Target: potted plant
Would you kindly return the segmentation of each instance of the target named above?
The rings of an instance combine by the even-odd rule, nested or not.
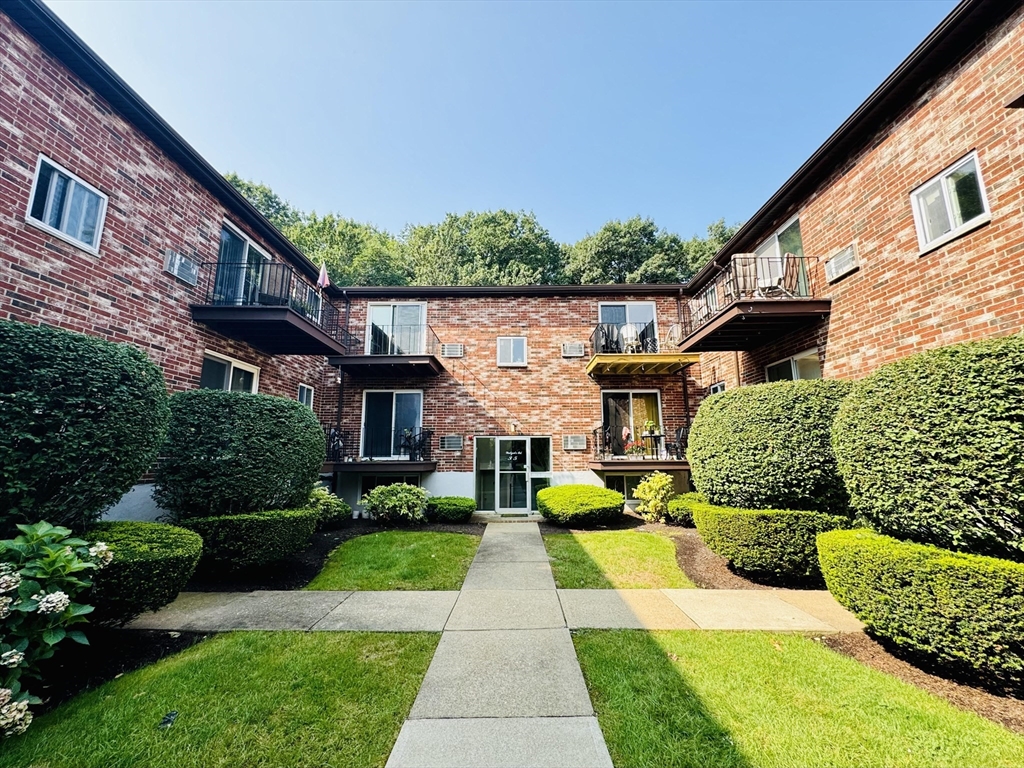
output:
[[[657,422],[651,419],[647,419],[644,424],[644,434],[650,435],[654,435],[658,434],[660,430]]]
[[[642,441],[631,441],[626,443],[624,449],[626,454],[630,456],[643,456],[646,452],[646,447]]]

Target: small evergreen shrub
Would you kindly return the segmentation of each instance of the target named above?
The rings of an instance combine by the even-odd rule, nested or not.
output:
[[[673,478],[667,473],[656,471],[644,477],[634,491],[634,497],[641,501],[636,510],[647,522],[667,522],[669,518],[669,504],[676,495]]]
[[[712,551],[728,559],[734,569],[757,579],[784,582],[798,582],[820,578],[816,544],[816,534],[849,525],[847,517],[809,511],[779,510],[752,510],[723,507],[709,504],[693,493],[681,498],[681,504],[689,509],[699,534]]]
[[[297,508],[307,503],[325,459],[326,447],[322,429],[311,409],[296,401],[278,397],[205,389],[181,392],[171,397],[171,420],[162,460],[157,470],[153,497],[159,505],[171,511],[176,520],[258,512],[270,509]]]
[[[391,485],[379,486],[363,496],[361,502],[374,519],[384,524],[421,523],[426,520],[427,492],[422,488],[404,483],[396,483]]]
[[[316,529],[321,516],[317,509],[307,507],[293,510],[275,510],[243,514],[187,519],[180,524],[200,535],[203,542],[202,567],[215,570],[235,570],[250,566],[262,565],[285,558],[305,548]]]
[[[426,513],[427,519],[432,521],[457,523],[468,521],[476,510],[476,503],[474,499],[466,497],[450,496],[431,497],[427,502]]]
[[[537,493],[538,510],[542,516],[558,524],[583,527],[613,522],[623,515],[624,499],[622,494],[612,490],[586,484],[571,484],[544,488]]]
[[[80,532],[134,485],[151,468],[164,437],[169,415],[165,383],[160,369],[137,348],[51,327],[0,320],[0,533],[15,534],[14,525],[44,519]]]
[[[325,488],[317,487],[312,490],[309,499],[308,506],[317,510],[319,514],[319,529],[331,529],[339,527],[344,521],[351,518],[351,508],[349,504],[335,495]]]
[[[855,510],[879,532],[945,548],[1024,561],[1024,334],[1005,338],[955,345],[916,354],[881,368],[857,384],[839,411],[833,431],[834,449]]]
[[[873,633],[909,650],[920,653],[960,671],[966,671],[1018,687],[1024,682],[1024,564],[1002,559],[959,553],[928,545],[904,542],[866,530],[824,532],[817,538],[821,568],[830,592],[868,626]]]
[[[690,505],[694,503],[705,503],[706,501],[699,493],[688,493],[675,496],[668,504],[667,518],[666,522],[684,527],[690,528],[694,527],[694,523]]]
[[[753,509],[800,509],[844,514],[848,508],[848,497],[832,451],[831,430],[834,417],[851,384],[847,381],[818,379],[769,383],[729,390],[707,400],[700,406],[689,436],[687,453],[695,486],[712,504]]]
[[[199,560],[204,545],[200,536],[189,530],[161,523],[128,521],[110,521],[97,524],[83,536],[88,540],[106,542],[113,554],[113,559],[107,567],[93,577],[93,588],[89,597],[96,609],[89,619],[96,624],[123,625],[146,611],[154,611],[172,602],[191,577]]]

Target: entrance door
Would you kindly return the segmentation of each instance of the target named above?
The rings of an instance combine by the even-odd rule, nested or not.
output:
[[[498,513],[529,513],[527,438],[497,438],[498,466]]]

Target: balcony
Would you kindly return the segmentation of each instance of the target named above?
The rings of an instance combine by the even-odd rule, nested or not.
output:
[[[230,338],[245,342],[267,354],[322,355],[342,354],[345,349],[340,341],[339,310],[316,288],[305,280],[288,264],[278,262],[244,263],[216,262],[201,264],[199,286],[203,301],[190,307],[193,319]]]
[[[822,295],[815,259],[787,253],[783,256],[760,256],[756,254],[734,254],[724,268],[696,293],[687,303],[683,325],[683,337],[678,349],[686,352],[751,351],[792,331],[815,324],[829,315],[832,300]]]
[[[646,434],[625,439],[621,427],[605,425],[593,431],[595,451],[589,468],[600,471],[676,471],[690,468],[685,456],[690,427],[683,425],[667,434]]]
[[[398,471],[414,473],[435,471],[437,462],[431,459],[433,430],[415,429],[389,430],[376,428],[369,424],[364,425],[360,434],[340,430],[334,425],[325,424],[324,429],[327,448],[325,471],[355,472]]]
[[[673,342],[682,339],[682,327],[676,324],[668,328],[665,341],[658,338],[656,323],[601,323],[596,326],[590,338],[593,355],[585,371],[590,375],[631,375],[638,374],[657,375],[674,374],[700,359],[697,354],[683,354]]]
[[[440,347],[438,338],[429,325],[386,325],[370,324],[353,332],[345,331],[345,344],[348,353],[343,356],[330,356],[329,364],[354,377],[434,377],[443,372],[444,368],[437,356]]]

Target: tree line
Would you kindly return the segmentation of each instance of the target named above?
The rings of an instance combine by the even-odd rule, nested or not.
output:
[[[334,285],[516,285],[545,284],[677,283],[686,281],[715,255],[739,227],[720,220],[708,225],[706,236],[686,239],[658,227],[651,219],[637,216],[624,221],[612,220],[574,244],[557,243],[532,212],[500,210],[447,215],[437,224],[407,225],[399,237],[376,227],[333,214],[299,211],[268,187],[229,173],[225,178],[314,263],[324,262]]]

